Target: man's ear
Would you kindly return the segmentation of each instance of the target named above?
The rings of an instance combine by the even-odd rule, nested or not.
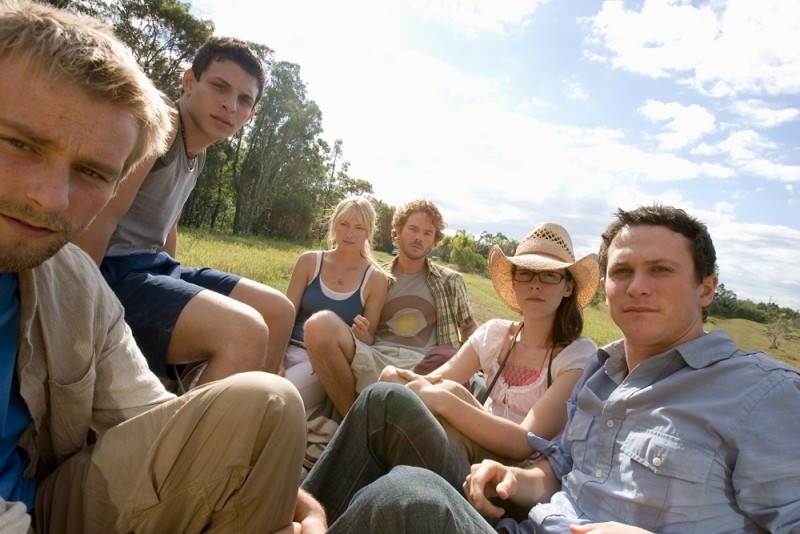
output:
[[[254,105],[247,119],[248,122],[250,120],[255,116],[256,112],[256,106]]]
[[[182,79],[182,88],[184,93],[189,94],[193,85],[197,80],[194,73],[191,69],[187,69],[184,73]]]
[[[709,275],[700,284],[702,290],[699,297],[699,305],[704,308],[710,305],[714,299],[716,288],[718,284],[718,277],[715,275]]]
[[[608,307],[608,301],[607,294],[605,290],[605,284],[606,280],[603,276],[599,281],[600,287],[603,292],[604,297],[604,301]]]

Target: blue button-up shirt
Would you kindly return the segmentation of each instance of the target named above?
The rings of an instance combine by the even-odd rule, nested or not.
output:
[[[719,329],[644,361],[628,374],[621,341],[600,349],[574,390],[568,406],[569,418],[562,439],[547,446],[548,459],[563,487],[548,503],[535,506],[524,524],[509,526],[511,531],[546,533],[565,532],[568,524],[616,521],[663,533],[800,532],[800,425],[797,414],[800,407],[800,372],[759,352],[744,352]],[[548,443],[530,434],[531,444],[542,448]]]

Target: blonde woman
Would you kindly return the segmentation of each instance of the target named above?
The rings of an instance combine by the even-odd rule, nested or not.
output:
[[[328,231],[329,251],[307,251],[300,255],[294,267],[286,294],[296,308],[296,319],[284,361],[285,375],[299,390],[307,409],[325,400],[325,391],[314,373],[304,345],[304,323],[313,313],[323,310],[332,310],[350,325],[354,336],[365,343],[371,344],[388,289],[389,275],[372,257],[371,242],[375,232],[376,214],[370,200],[357,196],[350,196],[339,202],[331,214]]]

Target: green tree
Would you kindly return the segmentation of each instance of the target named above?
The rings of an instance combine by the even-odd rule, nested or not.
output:
[[[373,246],[375,250],[379,250],[385,252],[391,252],[394,247],[392,237],[392,219],[395,212],[395,208],[377,199],[373,199],[373,204],[375,208],[377,217],[376,224],[376,230],[373,242]]]
[[[272,224],[269,210],[273,199],[281,184],[291,183],[296,187],[308,187],[308,180],[314,180],[321,164],[318,136],[322,133],[321,114],[316,104],[306,98],[305,85],[299,77],[299,66],[285,62],[272,63],[268,85],[246,136],[246,149],[240,170],[233,175],[233,182],[236,198],[233,232],[240,234],[251,234],[257,218],[268,227]]]
[[[451,249],[449,261],[455,264],[460,271],[467,273],[486,273],[487,269],[487,260],[477,252],[478,248],[478,243],[466,230],[460,229],[456,233],[450,242]]]
[[[735,312],[739,307],[739,305],[736,293],[727,289],[723,283],[721,283],[716,287],[714,299],[709,307],[709,314],[718,317],[728,318],[733,317]]]
[[[778,349],[789,333],[790,329],[790,322],[784,317],[776,317],[767,324],[766,332],[770,340],[770,349]]]
[[[500,232],[493,234],[484,230],[481,234],[477,241],[477,253],[488,259],[491,248],[496,244],[500,247],[504,254],[510,256],[514,254],[518,245],[517,241],[510,239]]]
[[[180,94],[180,82],[182,73],[189,65],[196,50],[214,31],[213,21],[196,18],[189,12],[190,4],[174,0],[73,0],[69,1],[53,1],[54,5],[67,4],[70,9],[102,19],[110,25],[117,36],[130,48],[140,65],[153,81],[155,85],[171,98],[176,99]]]

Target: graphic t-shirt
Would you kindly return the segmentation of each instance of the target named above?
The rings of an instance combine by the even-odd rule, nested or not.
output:
[[[406,347],[424,353],[436,344],[436,312],[433,299],[426,282],[428,274],[427,269],[418,273],[407,275],[395,272],[396,280],[389,289],[376,332],[374,346],[386,345]]]

